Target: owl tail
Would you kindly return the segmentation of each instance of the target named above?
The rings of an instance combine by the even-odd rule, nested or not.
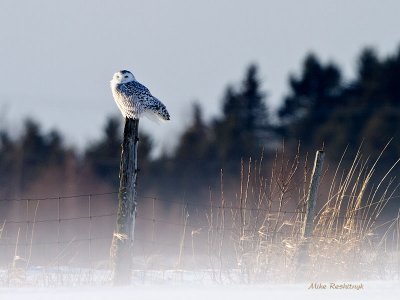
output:
[[[142,109],[143,107],[143,115],[147,116],[149,119],[154,120],[154,118],[158,118],[158,121],[166,121],[170,120],[170,116],[165,106],[161,101],[154,97],[153,97],[152,101],[147,101],[149,102],[143,104]]]
[[[155,115],[162,121],[166,121],[170,120],[170,116],[164,104],[161,103],[161,101],[160,101],[160,105],[157,111],[155,111]]]
[[[147,111],[147,112],[142,113],[142,117],[143,116],[155,123],[159,124],[164,123],[168,120],[169,120],[169,116],[168,115],[168,119],[163,118],[162,116],[156,113]]]
[[[170,120],[170,116],[168,112],[165,107],[160,111],[159,112],[158,114],[159,118],[160,118],[165,121],[166,121]]]

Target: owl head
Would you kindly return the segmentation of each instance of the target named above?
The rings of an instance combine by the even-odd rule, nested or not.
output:
[[[133,74],[129,71],[125,70],[123,70],[116,72],[113,76],[112,82],[113,82],[117,84],[126,83],[132,81],[136,81],[136,80]]]

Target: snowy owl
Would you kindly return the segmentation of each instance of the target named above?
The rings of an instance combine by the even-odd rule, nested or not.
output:
[[[126,70],[122,70],[115,73],[111,81],[111,87],[113,96],[115,101],[123,116],[129,118],[138,119],[143,115],[153,118],[155,115],[158,119],[165,120],[169,120],[170,116],[164,104],[150,93],[150,91],[143,85],[137,81],[132,73]]]

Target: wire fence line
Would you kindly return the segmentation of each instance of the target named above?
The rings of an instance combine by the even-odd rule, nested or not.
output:
[[[68,241],[49,242],[36,242],[32,245],[51,245],[66,244],[83,242],[101,240],[110,240],[110,236],[106,236],[108,237],[96,237],[89,239],[88,238],[72,239]],[[10,247],[10,245],[4,244],[0,244],[0,247]]]
[[[0,256],[0,265],[4,268],[16,265],[26,264],[26,266],[54,264],[54,259],[57,266],[68,263],[72,258],[81,256],[76,261],[91,265],[95,261],[99,261],[99,256],[95,254],[93,250],[101,250],[103,258],[107,254],[110,242],[112,238],[112,225],[115,221],[116,212],[115,207],[106,206],[105,212],[103,208],[99,210],[92,202],[100,199],[96,197],[111,196],[116,192],[108,192],[106,193],[94,193],[60,196],[15,198],[9,199],[0,199],[0,244],[1,249]],[[101,234],[101,230],[95,230],[98,225],[109,234]],[[112,199],[108,199],[99,204],[103,206]],[[6,209],[1,209],[3,205],[7,205]],[[76,200],[73,204],[72,200]]]
[[[86,219],[99,218],[111,216],[116,216],[116,212],[112,213],[99,215],[83,216],[66,218],[53,219],[35,220],[27,220],[23,221],[11,220],[6,220],[2,223],[4,224],[22,224],[41,223],[61,222],[68,221],[70,221]]]
[[[12,202],[31,201],[42,201],[53,200],[70,199],[87,197],[98,196],[110,195],[114,194],[118,194],[118,192],[114,191],[114,192],[94,193],[79,194],[73,195],[59,196],[39,197],[16,198],[4,198],[0,199],[0,202]]]
[[[45,262],[46,258],[55,257],[57,266],[69,263],[75,259],[79,263],[84,263],[92,266],[99,262],[103,262],[109,259],[116,219],[116,211],[117,201],[109,198],[116,196],[119,192],[107,192],[103,193],[92,193],[62,196],[16,198],[18,199],[0,199],[1,203],[15,203],[19,205],[16,215],[0,215],[0,246],[2,250],[0,256],[0,265],[7,266],[17,258],[29,261],[30,265],[39,265]],[[193,240],[199,233],[214,230],[218,233],[226,232],[231,233],[237,231],[238,236],[244,232],[257,232],[254,227],[226,226],[219,222],[212,222],[202,215],[205,222],[197,222],[185,216],[184,211],[190,207],[203,208],[209,210],[245,210],[252,213],[272,214],[288,215],[305,214],[300,210],[274,210],[263,207],[240,207],[232,205],[222,205],[186,202],[149,196],[138,196],[139,209],[136,218],[141,225],[138,232],[134,237],[135,249],[145,255],[152,252],[160,254],[166,249],[175,250],[184,250],[190,253],[210,251],[209,246]],[[155,213],[156,202],[178,205],[182,214],[171,217],[160,217]],[[40,217],[40,211],[43,207],[38,208],[39,202],[42,206],[42,202],[54,205],[46,208],[46,217]],[[77,202],[78,208],[62,207],[64,199],[68,205],[75,199],[85,199]],[[152,201],[149,206],[150,212],[140,209],[140,205],[144,204],[146,199]],[[370,220],[366,218],[340,216],[336,218],[349,219]],[[106,211],[96,212],[103,203],[113,204],[106,206]],[[328,236],[314,234],[318,238],[333,238]],[[72,212],[76,214],[69,216],[64,215]],[[66,247],[72,247],[71,251],[66,251]],[[97,202],[105,197],[104,203]],[[177,227],[172,231],[169,226]],[[373,221],[388,221],[377,219]],[[49,248],[40,248],[47,245]],[[44,256],[39,259],[35,256]]]
[[[33,223],[56,222],[70,221],[84,219],[100,218],[105,217],[116,216],[116,210],[104,214],[94,215],[91,214],[91,208],[92,206],[91,199],[100,196],[115,195],[119,193],[114,191],[115,192],[92,193],[62,196],[38,197],[20,198],[0,199],[0,202],[5,202],[9,203],[16,202],[31,202],[56,200],[57,201],[81,198],[88,198],[89,214],[85,216],[63,217],[48,219],[28,219],[20,220],[22,219],[15,220],[4,218],[0,223],[0,227],[6,224],[28,224]],[[278,210],[274,210],[270,208],[256,207],[241,207],[229,205],[218,205],[195,202],[186,202],[169,199],[164,199],[154,196],[139,196],[138,199],[150,199],[155,201],[164,203],[177,204],[183,207],[201,207],[205,209],[230,210],[240,210],[260,212],[265,212],[273,214],[279,213],[284,214],[305,214],[305,211],[297,210],[290,210],[284,209]],[[156,219],[137,215],[136,218],[146,220],[150,220],[154,222],[167,223],[172,225],[183,226],[188,224],[172,222],[168,220]],[[335,216],[335,218],[342,219],[355,219],[363,221],[371,220],[371,217],[363,218],[356,216]],[[380,222],[389,222],[385,219],[373,218],[373,221]],[[204,227],[210,224],[194,224],[193,226]]]

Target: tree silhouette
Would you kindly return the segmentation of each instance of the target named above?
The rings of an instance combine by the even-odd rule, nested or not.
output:
[[[85,156],[84,160],[98,177],[108,183],[116,190],[119,185],[119,167],[121,151],[122,133],[121,128],[121,118],[119,117],[109,117],[105,124],[102,138],[91,145],[86,150]],[[138,157],[139,167],[143,171],[150,169],[150,155],[152,148],[150,138],[146,135],[140,132],[140,145],[138,148]]]
[[[331,63],[324,66],[314,54],[309,54],[304,61],[302,73],[298,77],[291,75],[289,80],[290,90],[289,95],[285,98],[282,106],[279,110],[278,114],[283,125],[283,135],[295,137],[300,140],[306,145],[317,144],[321,144],[323,141],[317,139],[313,133],[329,119],[334,111],[339,105],[343,104],[341,100],[341,87],[342,83],[341,74],[337,66]]]
[[[178,186],[182,187],[182,190],[199,192],[212,183],[211,178],[214,178],[211,172],[218,173],[218,168],[215,169],[215,157],[210,138],[210,131],[203,119],[201,107],[197,104],[193,104],[193,115],[191,123],[181,136],[178,143],[173,160],[174,162],[174,177]]]
[[[258,68],[254,65],[249,66],[242,84],[237,90],[232,87],[227,88],[223,102],[223,114],[222,118],[216,119],[213,125],[216,147],[219,158],[226,169],[237,168],[241,159],[247,159],[252,156],[257,156],[261,154],[261,149],[264,145],[265,141],[265,134],[270,128],[267,107],[265,103],[265,95],[260,88],[260,82],[258,78]]]
[[[118,177],[121,146],[121,141],[122,139],[120,129],[120,118],[113,117],[109,117],[106,122],[104,129],[102,138],[87,148],[85,155],[85,159],[96,175],[103,180],[111,184],[116,190],[119,182]]]

